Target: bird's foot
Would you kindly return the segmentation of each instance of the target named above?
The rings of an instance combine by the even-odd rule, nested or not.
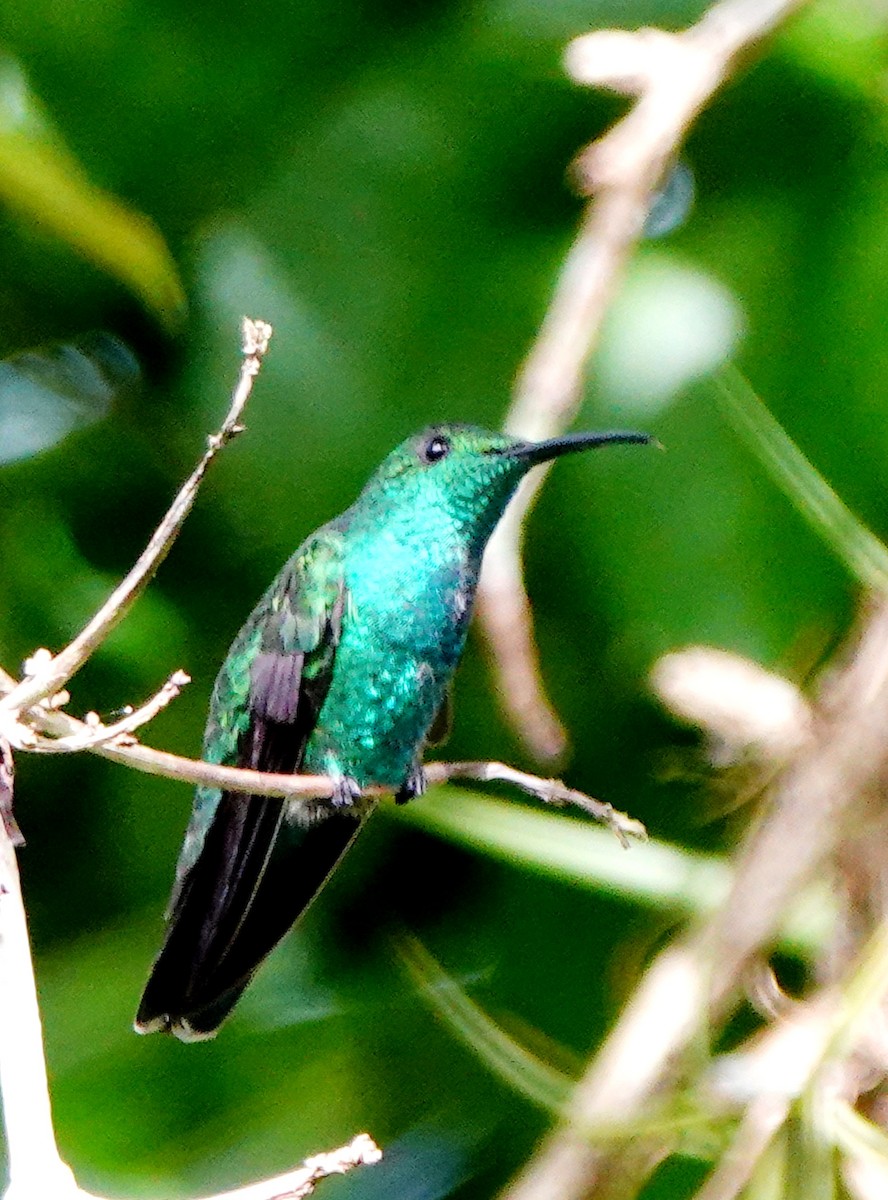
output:
[[[330,803],[336,811],[353,809],[362,795],[362,788],[354,778],[349,776],[341,776],[336,779]]]
[[[428,786],[426,776],[421,764],[417,761],[412,765],[404,782],[395,794],[395,803],[399,805],[405,804],[415,797],[425,794]]]

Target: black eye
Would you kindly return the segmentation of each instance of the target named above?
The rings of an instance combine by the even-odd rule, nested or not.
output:
[[[449,440],[443,436],[437,435],[430,438],[425,444],[422,449],[422,456],[424,460],[429,463],[433,463],[441,460],[450,452],[451,444]]]

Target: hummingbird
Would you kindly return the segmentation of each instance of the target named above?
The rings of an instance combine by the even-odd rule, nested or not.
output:
[[[615,443],[647,444],[649,435],[626,431],[578,433],[535,443],[470,426],[440,424],[406,440],[386,457],[351,507],[311,535],[288,560],[236,636],[215,681],[203,745],[205,761],[269,772],[322,774],[334,781],[330,798],[284,800],[199,786],[176,870],[165,939],[141,999],[135,1023],[136,1032],[169,1031],[185,1042],[211,1037],[234,1006],[261,963],[313,900],[377,803],[361,793],[370,785],[390,789],[401,804],[426,790],[421,756],[447,706],[451,679],[462,654],[486,544],[523,477],[532,467],[563,455]]]

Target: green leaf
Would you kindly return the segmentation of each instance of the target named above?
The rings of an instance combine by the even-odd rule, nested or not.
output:
[[[505,1082],[545,1109],[561,1114],[573,1088],[574,1081],[554,1068],[542,1062],[515,1041],[474,1003],[461,987],[449,977],[419,940],[403,932],[392,939],[401,963],[422,995],[456,1034],[486,1062],[487,1066]]]
[[[645,1136],[660,1138],[684,1134],[719,1138],[722,1115],[710,1113],[686,1096],[673,1097],[665,1104],[658,1104],[627,1122],[603,1120],[597,1116],[592,1126],[586,1126],[569,1107],[576,1081],[538,1058],[517,1042],[470,998],[461,986],[452,979],[418,939],[403,930],[393,934],[392,942],[401,963],[422,996],[454,1033],[504,1082],[534,1103],[570,1123],[574,1131],[595,1144],[630,1142]]]
[[[115,399],[136,389],[140,381],[139,365],[124,343],[110,334],[96,331],[73,342],[57,343],[11,356],[0,361],[0,466],[35,454],[57,444],[73,430],[83,428],[106,417]]]
[[[68,149],[31,90],[19,65],[9,56],[0,56],[0,202],[20,219],[66,242],[73,250],[131,290],[168,330],[176,330],[185,314],[185,296],[175,263],[163,238],[152,222],[93,184]]]
[[[718,397],[725,414],[777,484],[808,523],[824,540],[860,583],[874,591],[888,592],[888,549],[850,510],[777,422],[740,372],[732,367],[725,367],[715,378]]]
[[[382,810],[429,832],[468,847],[599,893],[603,892],[639,903],[674,909],[676,915],[697,916],[712,912],[726,897],[731,883],[731,868],[726,861],[653,840],[622,850],[611,832],[581,820],[545,810],[541,811],[454,788],[433,788],[427,797],[395,810],[388,806]],[[783,947],[805,954],[813,953],[828,935],[834,919],[834,906],[826,887],[814,888],[801,895],[783,929]]]

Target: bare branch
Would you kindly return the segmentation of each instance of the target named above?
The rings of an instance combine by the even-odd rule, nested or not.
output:
[[[575,1092],[572,1111],[579,1127],[587,1126],[604,1111],[610,1120],[628,1120],[653,1096],[694,1034],[729,1013],[748,963],[756,953],[771,946],[789,904],[849,831],[856,807],[888,766],[888,599],[872,605],[847,664],[828,678],[813,712],[813,733],[775,779],[766,818],[752,831],[740,853],[730,893],[711,919],[698,931],[668,948],[655,960]],[[568,1124],[553,1133],[510,1190],[509,1200],[568,1200],[592,1196],[606,1173],[604,1156],[578,1136]]]
[[[133,738],[128,730],[147,719],[176,693],[186,677],[178,671],[152,700],[115,726],[96,728],[61,711],[36,707],[27,718],[41,733],[51,734],[53,738],[37,737],[24,748],[34,751],[75,753],[84,750],[148,773],[196,785],[224,788],[228,791],[285,798],[325,799],[334,796],[335,780],[321,775],[283,775],[221,765],[186,758],[142,745]],[[497,781],[508,783],[548,804],[577,807],[613,830],[625,847],[628,838],[645,838],[644,825],[609,805],[556,781],[524,773],[500,762],[434,762],[423,765],[427,782],[434,785],[454,780]],[[361,794],[370,797],[391,796],[392,788],[369,786]],[[16,683],[0,666],[0,695]],[[19,741],[22,731],[29,732],[29,726],[19,725]]]
[[[312,1194],[318,1181],[335,1174],[344,1174],[358,1166],[376,1164],[383,1157],[382,1152],[370,1136],[365,1133],[356,1136],[351,1143],[331,1152],[320,1154],[306,1160],[301,1168],[281,1176],[211,1197],[205,1200],[299,1200]]]
[[[23,745],[24,749],[40,753],[70,753],[93,749],[113,743],[119,746],[134,744],[133,732],[151,720],[180,694],[182,688],[190,682],[190,676],[178,669],[151,698],[136,709],[129,709],[124,717],[110,725],[104,725],[96,713],[87,713],[82,723],[84,731],[56,738],[38,737],[31,743]]]
[[[641,235],[654,191],[698,113],[737,65],[739,57],[767,36],[803,2],[799,0],[720,0],[690,29],[676,34],[650,29],[635,32],[601,31],[578,38],[569,46],[564,60],[569,74],[580,84],[606,87],[639,97],[628,114],[577,159],[583,189],[595,193],[563,267],[538,336],[519,375],[504,427],[513,435],[535,440],[554,436],[569,424],[579,407],[586,364],[597,343],[604,318],[626,262]],[[517,732],[540,760],[557,759],[565,747],[565,734],[543,691],[520,562],[524,521],[547,474],[544,467],[521,490],[495,534],[485,556],[477,609],[481,628],[491,652],[505,708]]]
[[[630,846],[630,837],[645,841],[647,834],[644,825],[639,821],[614,809],[612,805],[565,786],[561,781],[544,779],[518,770],[500,762],[436,762],[424,765],[424,770],[429,783],[442,783],[454,780],[471,780],[480,782],[499,781],[507,783],[546,803],[557,807],[570,806],[578,808],[612,830],[626,849]]]
[[[272,333],[271,325],[245,318],[243,324],[243,360],[239,380],[227,415],[219,430],[208,439],[207,449],[197,466],[178,494],[170,508],[132,569],[102,607],[68,646],[57,655],[48,659],[33,676],[27,677],[0,702],[0,714],[17,714],[56,692],[71,678],[126,614],[150,581],[172,546],[191,508],[206,471],[216,456],[243,428],[240,421]]]

